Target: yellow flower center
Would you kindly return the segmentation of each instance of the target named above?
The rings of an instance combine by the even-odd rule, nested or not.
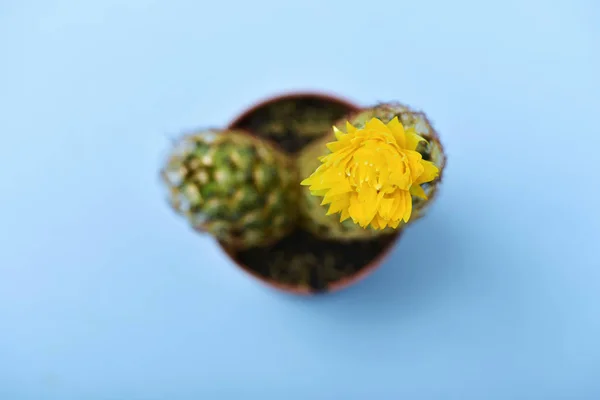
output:
[[[364,228],[370,225],[376,229],[383,229],[389,226],[396,229],[401,221],[408,222],[412,212],[412,195],[427,199],[420,184],[431,181],[438,176],[439,170],[433,163],[423,160],[421,154],[416,151],[419,142],[424,141],[413,129],[405,129],[397,117],[386,124],[376,118],[371,119],[363,128],[357,128],[346,122],[347,133],[333,127],[337,141],[326,144],[331,153],[321,158],[322,163],[313,174],[300,184],[308,186],[314,196],[324,196],[322,205],[330,204],[328,214],[341,213],[340,222],[350,218]]]

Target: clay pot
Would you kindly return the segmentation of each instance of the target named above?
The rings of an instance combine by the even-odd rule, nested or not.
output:
[[[290,243],[269,249],[260,250],[250,258],[241,252],[234,253],[221,246],[235,264],[251,276],[270,287],[289,293],[307,295],[337,291],[359,282],[376,269],[386,258],[400,236],[400,232],[388,236],[385,243],[376,246],[374,250],[368,250],[370,259],[354,269],[348,270],[335,278],[323,277],[321,272],[327,273],[326,268],[318,264],[328,257],[312,257],[313,263],[317,263],[303,271],[301,267],[296,273],[305,277],[300,279],[299,283],[290,283],[288,279],[279,279],[273,274],[263,269],[264,264],[269,263],[276,254],[286,256],[286,251],[293,253],[293,240],[297,244],[305,239],[291,239],[292,250],[290,250]],[[333,116],[329,126],[333,125],[333,121],[343,116],[358,111],[359,107],[349,101],[321,93],[307,92],[303,93],[292,93],[276,96],[260,102],[243,112],[228,125],[228,129],[243,129],[256,136],[270,139],[282,148],[292,154],[298,151],[305,139],[309,142],[323,136],[327,130],[310,139],[291,138],[281,127],[286,126],[284,122],[278,121],[276,116],[270,111],[281,105],[284,111],[293,113],[293,104],[311,104],[317,107],[321,104],[324,109],[335,109],[339,115]],[[357,245],[352,243],[344,244],[321,241],[314,247],[324,248],[326,253],[328,246],[344,256],[347,253],[361,251],[356,249]],[[280,130],[278,134],[266,133],[257,127],[268,125]],[[284,268],[294,269],[291,265],[283,263]],[[363,246],[369,247],[359,242],[358,247]],[[358,257],[349,255],[347,257],[354,258]],[[343,246],[348,246],[345,251]],[[299,236],[305,238],[309,236]],[[306,239],[308,241],[316,239]]]

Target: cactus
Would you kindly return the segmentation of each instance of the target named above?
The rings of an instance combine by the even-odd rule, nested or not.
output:
[[[295,199],[298,187],[292,160],[268,142],[254,137],[241,130],[209,130],[188,135],[177,140],[161,173],[162,179],[168,189],[170,206],[185,218],[194,229],[211,234],[227,248],[239,250],[271,244],[285,236],[294,227],[296,222]]]
[[[409,223],[417,220],[425,215],[428,208],[436,194],[442,178],[442,173],[446,163],[446,157],[441,143],[438,134],[434,129],[427,117],[423,112],[416,111],[400,103],[384,103],[374,107],[366,108],[346,118],[337,121],[335,125],[338,129],[344,129],[347,120],[356,127],[361,127],[372,118],[377,118],[386,123],[397,117],[406,130],[413,128],[417,134],[426,139],[426,142],[421,142],[416,150],[421,154],[424,160],[431,161],[440,170],[440,176],[434,180],[421,185],[424,191],[427,196],[427,200],[412,195],[413,209],[413,215]]]
[[[436,133],[424,114],[399,104],[392,103],[364,109],[350,115],[336,122],[331,132],[322,139],[308,146],[298,158],[298,167],[304,188],[302,198],[303,221],[305,228],[321,237],[340,240],[365,239],[387,234],[423,216],[437,189],[445,162],[443,150]]]

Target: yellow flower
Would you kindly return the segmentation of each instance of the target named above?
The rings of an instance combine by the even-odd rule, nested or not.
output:
[[[313,195],[324,196],[322,205],[330,204],[328,214],[341,213],[340,222],[350,218],[364,228],[370,225],[375,229],[383,229],[387,227],[397,228],[401,221],[408,222],[412,212],[412,195],[426,199],[426,195],[420,184],[432,181],[439,175],[439,170],[433,163],[423,160],[421,154],[416,151],[417,145],[425,139],[418,135],[414,129],[405,129],[397,117],[386,124],[374,117],[361,128],[357,128],[346,121],[347,134],[334,127],[334,131],[337,141],[326,144],[331,153],[320,158],[321,164],[310,177],[300,183],[308,187]]]

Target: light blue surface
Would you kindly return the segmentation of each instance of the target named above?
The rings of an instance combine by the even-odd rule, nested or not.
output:
[[[4,0],[0,3],[0,191],[0,400],[41,399],[81,400],[294,399],[600,399],[600,180],[599,176],[600,8],[598,1],[503,1],[496,4],[473,1],[371,1],[363,3],[307,1],[46,1]],[[198,126],[223,125],[255,100],[293,89],[314,89],[336,93],[365,105],[395,99],[426,110],[443,137],[449,157],[443,191],[428,217],[409,229],[387,264],[365,281],[339,294],[307,299],[283,295],[260,286],[231,265],[208,238],[197,236],[166,207],[156,173],[169,145],[168,137]]]

